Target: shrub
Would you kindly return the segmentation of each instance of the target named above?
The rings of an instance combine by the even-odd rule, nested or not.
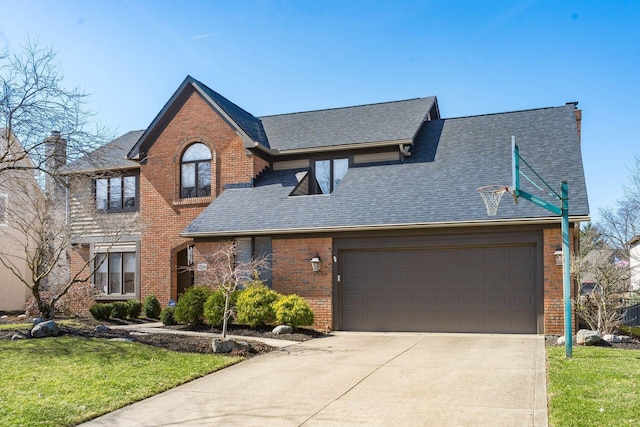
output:
[[[148,318],[152,318],[156,319],[160,316],[162,309],[160,304],[157,298],[153,294],[148,296],[144,298],[143,308],[144,316]]]
[[[111,303],[112,309],[111,313],[111,317],[121,319],[126,319],[128,315],[129,311],[129,310],[128,306],[126,302],[118,301],[119,302],[115,302]]]
[[[204,317],[207,322],[208,323],[213,326],[218,326],[222,324],[225,304],[225,292],[221,289],[217,289],[208,297],[204,305]],[[229,308],[233,308],[236,304],[238,292],[233,291],[230,295]]]
[[[89,307],[89,312],[93,318],[100,321],[109,319],[110,315],[111,317],[112,305],[110,304],[102,304],[98,303],[93,305]]]
[[[275,318],[275,313],[272,304],[278,299],[278,294],[274,291],[263,285],[249,287],[239,293],[236,306],[237,314],[237,322],[253,327],[265,324],[272,323]]]
[[[204,317],[204,304],[209,296],[213,292],[210,288],[199,286],[195,286],[188,289],[181,297],[178,301],[176,306],[174,315],[177,322],[192,325],[197,325],[202,324]]]
[[[57,302],[55,308],[55,313],[67,316],[85,317],[89,315],[89,307],[93,305],[95,296],[99,293],[91,283],[75,283]],[[34,297],[30,297],[25,306],[25,314],[30,317],[40,317],[41,314],[38,308]],[[49,303],[56,293],[53,291],[41,291],[40,296],[43,301]]]
[[[142,310],[142,303],[138,300],[130,300],[126,302],[128,310],[128,317],[132,319],[136,319],[140,317]]]
[[[161,320],[164,325],[176,325],[177,323],[174,316],[175,308],[173,307],[166,307],[166,308],[162,310],[160,317]]]
[[[309,326],[313,324],[314,318],[314,313],[305,299],[297,295],[293,294],[280,297],[274,304],[274,308],[276,320],[279,324],[285,324],[295,328],[302,326]]]

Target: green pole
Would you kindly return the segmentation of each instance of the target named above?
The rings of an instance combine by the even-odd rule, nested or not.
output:
[[[562,238],[563,268],[563,291],[564,313],[565,354],[567,358],[572,358],[572,346],[573,342],[572,331],[571,304],[570,260],[569,222],[568,197],[568,184],[563,180],[561,188],[562,210],[561,216],[562,220],[561,224]]]

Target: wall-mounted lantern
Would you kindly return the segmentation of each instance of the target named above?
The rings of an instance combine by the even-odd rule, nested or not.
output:
[[[561,249],[559,249],[554,252],[555,261],[555,265],[559,266],[563,265],[563,253]]]
[[[314,256],[310,261],[312,267],[312,271],[315,272],[319,272],[321,264],[321,261],[319,256]]]

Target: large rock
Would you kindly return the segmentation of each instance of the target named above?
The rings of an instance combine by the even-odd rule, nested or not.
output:
[[[234,350],[243,350],[248,351],[252,348],[249,343],[245,342],[230,340],[225,340],[217,338],[213,338],[212,343],[213,353],[228,353]]]
[[[622,342],[621,338],[619,336],[612,334],[606,334],[601,338],[605,341],[611,343],[618,343]]]
[[[41,338],[55,336],[59,333],[59,329],[57,324],[52,320],[39,323],[32,328],[31,332],[31,336],[35,338]]]
[[[100,324],[95,327],[95,332],[99,332],[98,333],[102,332],[106,332],[110,330],[110,328],[104,325]]]
[[[582,345],[589,346],[598,344],[602,339],[600,335],[597,331],[582,329],[578,331],[576,338],[576,344]]]
[[[277,335],[284,334],[290,334],[293,332],[293,328],[291,326],[285,325],[277,325],[272,331],[273,333]]]

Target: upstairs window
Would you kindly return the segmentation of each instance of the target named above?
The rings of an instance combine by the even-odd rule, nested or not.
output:
[[[328,194],[332,193],[342,180],[348,171],[349,163],[349,159],[347,158],[338,159],[318,160],[314,162],[314,171],[316,183],[316,187],[315,190],[316,194]]]
[[[132,211],[136,210],[138,205],[137,200],[137,175],[125,176],[95,179],[95,188],[96,208],[101,211],[115,212]]]
[[[203,197],[211,195],[211,162],[212,156],[210,150],[205,144],[199,143],[195,143],[188,147],[183,154],[181,162],[181,198]]]

